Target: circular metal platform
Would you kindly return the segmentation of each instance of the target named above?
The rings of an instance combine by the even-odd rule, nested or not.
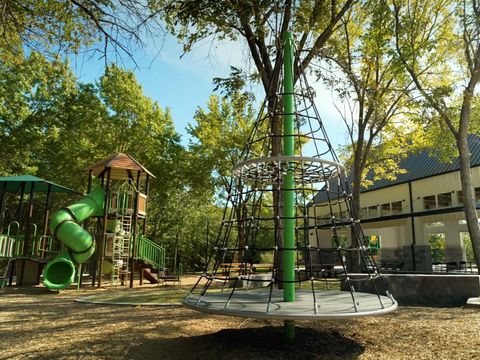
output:
[[[353,301],[350,291],[315,291],[316,305],[316,310],[312,291],[297,291],[295,302],[283,302],[283,290],[273,290],[271,301],[269,303],[270,289],[260,290],[236,290],[228,302],[231,291],[219,292],[208,292],[201,297],[197,294],[190,294],[182,302],[184,306],[201,312],[232,316],[286,320],[343,319],[357,317],[379,315],[387,313],[396,309],[398,304],[392,297],[367,293],[354,293],[356,308]]]
[[[272,157],[263,157],[247,160],[237,164],[233,168],[233,177],[240,178],[249,181],[268,184],[277,183],[281,183],[283,178],[288,171],[293,171],[296,183],[302,183],[306,184],[317,183],[321,183],[338,176],[345,171],[345,167],[340,163],[316,157],[292,156],[274,156]]]

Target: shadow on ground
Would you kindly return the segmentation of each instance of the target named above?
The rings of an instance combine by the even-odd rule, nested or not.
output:
[[[226,329],[210,334],[198,336],[182,337],[171,339],[148,340],[137,347],[130,348],[126,357],[130,359],[149,359],[159,355],[162,359],[205,359],[209,358],[234,360],[235,359],[326,359],[357,359],[366,349],[359,343],[335,331],[324,332],[309,328],[296,328],[296,336],[293,342],[285,342],[283,334],[283,328],[267,326],[258,328]]]
[[[9,286],[2,289],[1,295],[54,295],[58,295],[59,293],[58,291],[54,290],[50,290],[44,287],[33,287],[29,286],[19,287]]]

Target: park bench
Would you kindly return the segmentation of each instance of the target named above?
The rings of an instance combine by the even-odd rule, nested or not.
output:
[[[251,269],[252,267],[252,272],[271,272],[273,269],[273,264],[269,263],[260,263],[258,264],[252,264]]]
[[[343,267],[337,266],[339,264],[327,263],[329,264],[322,263],[324,264],[307,264],[304,268],[300,269],[300,273],[305,273],[307,277],[313,276],[316,278],[333,277],[337,277],[345,273]]]
[[[252,264],[248,263],[224,263],[219,266],[224,276],[229,276],[239,274],[244,274],[260,272],[268,272],[273,270],[273,264],[267,263]]]
[[[251,269],[249,263],[241,263],[234,262],[230,263],[224,263],[220,265],[220,269],[222,270],[222,274],[225,276],[229,276],[233,274],[243,274],[247,273]]]
[[[404,268],[404,264],[403,261],[397,260],[381,260],[380,265],[382,269],[398,270],[402,270]]]

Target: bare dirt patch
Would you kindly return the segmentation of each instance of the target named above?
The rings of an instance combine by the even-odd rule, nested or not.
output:
[[[183,308],[127,307],[86,304],[73,302],[78,297],[96,293],[100,290],[63,291],[56,293],[39,288],[9,288],[0,291],[0,359],[71,359],[230,359],[459,359],[480,359],[480,308],[448,308],[400,307],[398,311],[384,316],[342,321],[298,322],[297,335],[294,343],[286,344],[283,340],[281,322],[206,315]],[[155,287],[151,287],[152,292],[159,290]]]

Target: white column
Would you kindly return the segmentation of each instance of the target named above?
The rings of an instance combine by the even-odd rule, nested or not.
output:
[[[427,239],[426,235],[425,237],[424,225],[423,221],[419,218],[415,218],[414,220],[414,224],[415,238],[416,245],[429,245]]]
[[[466,260],[466,256],[464,248],[462,242],[460,232],[460,228],[457,220],[445,221],[445,262],[457,262]]]

